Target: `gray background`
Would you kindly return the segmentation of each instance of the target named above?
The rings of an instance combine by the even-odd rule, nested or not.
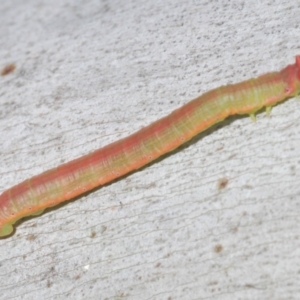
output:
[[[24,221],[18,226],[14,236],[0,240],[0,299],[7,299],[249,299],[300,299],[300,219],[299,215],[300,197],[300,102],[294,98],[274,107],[270,119],[260,112],[255,124],[247,117],[232,118],[198,136],[192,143],[150,166],[41,216]],[[203,92],[221,85],[241,81],[262,73],[278,70],[293,62],[295,54],[300,54],[300,1],[277,0],[273,1],[159,1],[130,0],[90,1],[2,0],[0,8],[0,68],[11,62],[17,65],[14,73],[0,78],[0,191],[36,174],[124,137],[170,112]],[[220,183],[226,179],[228,183],[225,188],[220,188]]]

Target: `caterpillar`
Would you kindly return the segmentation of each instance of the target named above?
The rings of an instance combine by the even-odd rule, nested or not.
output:
[[[229,116],[237,114],[248,114],[254,121],[256,112],[264,107],[269,115],[272,106],[288,98],[295,96],[300,93],[300,55],[296,55],[296,62],[277,72],[271,72],[249,80],[220,87],[207,92],[177,109],[167,116],[155,122],[125,138],[110,144],[93,152],[28,179],[4,191],[0,196],[0,238],[13,234],[15,221],[27,216],[41,214],[45,209],[71,199],[90,190],[109,182],[149,163],[164,154],[171,151],[206,129]]]

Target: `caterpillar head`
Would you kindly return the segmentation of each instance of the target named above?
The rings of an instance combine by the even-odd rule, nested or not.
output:
[[[300,94],[300,55],[295,56],[295,62],[296,63],[289,65],[281,71],[282,78],[286,85],[287,96],[295,96],[299,94]]]
[[[295,95],[299,94],[300,92],[300,55],[297,55],[295,59],[296,59],[296,61],[294,65],[293,64],[295,75],[295,89],[296,87]]]
[[[297,55],[296,57],[296,61],[295,66],[297,70],[297,78],[299,82],[300,80],[300,55]]]

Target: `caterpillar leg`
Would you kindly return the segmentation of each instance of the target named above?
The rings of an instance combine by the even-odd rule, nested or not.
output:
[[[255,122],[256,122],[256,117],[254,113],[250,113],[249,115],[252,121]]]
[[[266,106],[266,115],[269,116],[270,116],[272,108],[272,106]]]

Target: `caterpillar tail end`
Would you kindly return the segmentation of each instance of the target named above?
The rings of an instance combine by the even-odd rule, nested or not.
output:
[[[6,237],[11,235],[14,231],[14,227],[13,224],[21,218],[28,216],[36,216],[41,215],[44,211],[44,209],[40,209],[36,211],[22,216],[23,217],[17,217],[12,220],[7,221],[7,223],[1,223],[0,221],[0,238]]]
[[[8,236],[12,234],[14,229],[12,224],[5,224],[1,226],[0,227],[0,238],[3,237]]]

